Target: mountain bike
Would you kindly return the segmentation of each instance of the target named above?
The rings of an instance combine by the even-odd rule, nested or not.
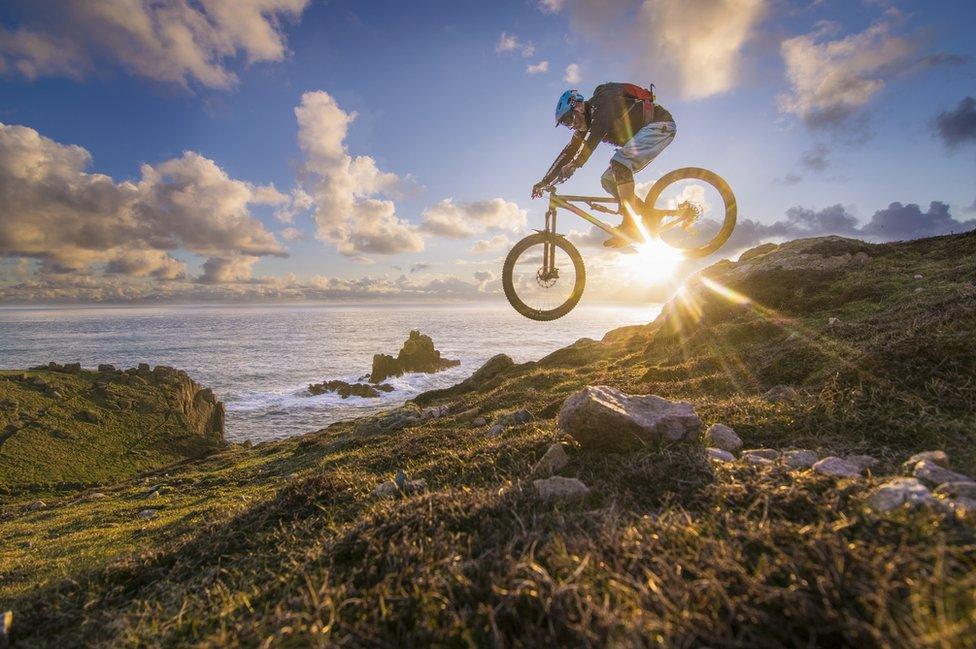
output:
[[[576,246],[564,235],[556,232],[557,209],[568,210],[610,235],[616,235],[616,229],[577,205],[584,204],[592,211],[619,215],[619,199],[606,196],[558,195],[554,186],[565,179],[558,179],[544,191],[550,195],[545,218],[545,227],[517,242],[505,259],[502,276],[505,295],[515,311],[528,318],[541,321],[555,320],[569,313],[579,303],[585,284],[585,270],[582,258]],[[671,171],[655,182],[639,205],[640,220],[648,235],[678,250],[684,258],[701,258],[716,252],[729,238],[735,226],[737,210],[735,197],[728,183],[715,173],[701,168],[688,167]],[[636,252],[631,246],[623,252]]]

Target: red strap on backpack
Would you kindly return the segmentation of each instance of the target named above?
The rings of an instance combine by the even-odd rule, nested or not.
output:
[[[625,95],[643,103],[643,124],[646,125],[652,122],[654,118],[654,102],[655,98],[653,92],[654,84],[650,84],[650,88],[644,88],[635,84],[625,83],[624,88]]]

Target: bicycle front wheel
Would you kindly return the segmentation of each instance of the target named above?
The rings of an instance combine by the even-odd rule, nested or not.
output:
[[[582,259],[577,249],[561,235],[542,232],[527,237],[516,243],[505,259],[502,276],[505,295],[517,312],[530,319],[541,321],[555,320],[569,313],[581,299],[585,283],[585,271]]]

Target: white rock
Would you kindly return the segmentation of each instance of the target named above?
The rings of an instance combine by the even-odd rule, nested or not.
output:
[[[759,449],[747,449],[741,452],[743,459],[747,459],[750,457],[756,457],[772,461],[779,459],[780,455],[779,451],[775,449],[763,448]]]
[[[960,482],[948,482],[940,484],[935,490],[936,494],[952,498],[976,499],[976,482],[966,481]]]
[[[844,457],[845,460],[858,467],[858,469],[862,471],[871,468],[877,464],[877,459],[868,455],[849,455]]]
[[[762,466],[771,466],[776,463],[772,460],[762,456],[754,455],[743,455],[742,458],[744,461],[750,464]]]
[[[919,293],[924,291],[925,290],[921,287],[918,287],[914,289],[914,292]]]
[[[580,480],[573,478],[567,478],[559,476],[553,476],[546,479],[535,479],[533,483],[537,491],[538,496],[543,499],[572,498],[578,498],[583,497],[589,493],[589,489]]]
[[[910,506],[931,505],[936,500],[925,486],[915,478],[900,477],[892,480],[878,487],[868,499],[868,505],[874,510],[880,512],[887,512],[901,507],[906,504]]]
[[[33,502],[27,507],[27,511],[32,512],[38,511],[46,507],[46,503],[40,500],[38,500]]]
[[[472,421],[472,425],[476,427],[483,426],[487,424],[487,421],[485,417],[481,416],[479,416]]]
[[[707,446],[719,449],[733,453],[739,451],[743,445],[741,438],[737,435],[733,429],[723,424],[717,423],[709,427],[706,431],[703,437],[703,443]]]
[[[140,519],[148,520],[154,518],[157,514],[157,510],[153,509],[146,509],[141,511],[137,514]]]
[[[914,277],[915,280],[919,280],[923,279],[923,275],[921,274],[915,274]]]
[[[829,328],[830,327],[831,327],[841,324],[841,322],[839,318],[835,317],[830,317],[827,324]]]
[[[830,456],[818,461],[812,465],[812,469],[816,472],[825,475],[836,477],[858,477],[860,474],[860,468],[856,465],[841,458],[833,456]]]
[[[701,422],[692,405],[685,402],[672,402],[655,395],[628,395],[614,388],[605,386],[588,386],[566,399],[559,412],[559,425],[579,442],[585,448],[600,448],[618,450],[628,450],[664,442],[696,438],[701,430]]]
[[[735,460],[735,456],[727,450],[709,447],[710,448],[706,448],[706,452],[709,458],[716,461],[725,462],[731,462]]]
[[[902,467],[909,471],[913,471],[919,461],[928,460],[938,465],[945,467],[949,467],[949,459],[946,453],[941,450],[934,450],[932,451],[926,451],[914,454],[903,463]]]
[[[557,472],[566,466],[569,462],[569,457],[560,443],[553,443],[548,448],[546,452],[542,457],[532,468],[532,474],[550,475]]]
[[[967,476],[952,471],[941,466],[930,460],[923,460],[917,463],[913,471],[914,476],[926,484],[933,487],[946,483],[955,482],[973,482],[973,480]]]
[[[790,467],[798,470],[811,468],[817,461],[818,457],[814,451],[806,449],[784,450],[782,457],[783,461]]]

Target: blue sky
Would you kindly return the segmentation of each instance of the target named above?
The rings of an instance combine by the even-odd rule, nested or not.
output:
[[[77,182],[58,172],[28,200],[22,196],[23,177],[0,178],[9,213],[0,212],[0,301],[74,300],[312,298],[348,294],[468,295],[495,291],[505,247],[539,224],[545,206],[527,195],[570,134],[551,125],[554,100],[568,86],[588,94],[602,81],[656,82],[659,101],[673,113],[679,129],[675,142],[637,180],[649,181],[677,166],[705,166],[723,175],[735,190],[745,224],[729,255],[755,242],[776,223],[785,235],[824,234],[831,227],[811,220],[785,227],[797,207],[816,214],[837,204],[861,227],[894,202],[920,205],[917,229],[881,234],[887,239],[970,226],[976,194],[976,137],[963,99],[976,93],[973,2],[707,0],[447,2],[382,2],[262,0],[235,5],[257,7],[246,22],[226,13],[227,1],[161,3],[173,13],[153,15],[155,33],[131,32],[122,40],[104,26],[105,15],[124,22],[139,17],[120,10],[121,0],[91,2],[8,2],[0,10],[0,123],[33,130],[56,158],[74,144],[91,154],[86,167],[71,174],[106,174],[124,206],[70,213],[86,200],[51,198],[77,191]],[[273,184],[280,194],[276,203],[237,199],[219,225],[172,198],[175,185],[220,173],[246,192]],[[357,193],[354,208],[320,208],[339,183],[325,163],[341,154],[369,157],[380,173],[396,175]],[[295,110],[306,101],[325,118],[355,114],[340,139],[345,149],[311,155],[307,143],[324,136],[320,124],[302,134]],[[613,149],[603,144],[564,190],[593,194]],[[125,237],[73,232],[85,219],[130,221],[151,210],[152,227],[137,223]],[[188,47],[156,47],[174,27],[198,17],[208,22]],[[276,217],[299,186],[311,195],[288,224]],[[124,183],[146,181],[143,164],[161,175],[130,198]],[[440,226],[424,225],[424,213],[451,199]],[[946,203],[950,217],[929,223],[931,201]],[[221,181],[206,186],[214,205],[224,206]],[[356,224],[366,206],[376,214],[368,232]],[[8,132],[22,157],[26,130]],[[345,220],[331,235],[322,231],[325,218]],[[580,81],[566,82],[568,65],[578,65]],[[594,268],[614,266],[594,249]],[[494,250],[472,253],[477,241],[493,242]],[[45,236],[22,234],[33,223]],[[823,79],[844,76],[833,90]],[[469,237],[456,228],[474,222]],[[159,225],[171,217],[184,225]]]

